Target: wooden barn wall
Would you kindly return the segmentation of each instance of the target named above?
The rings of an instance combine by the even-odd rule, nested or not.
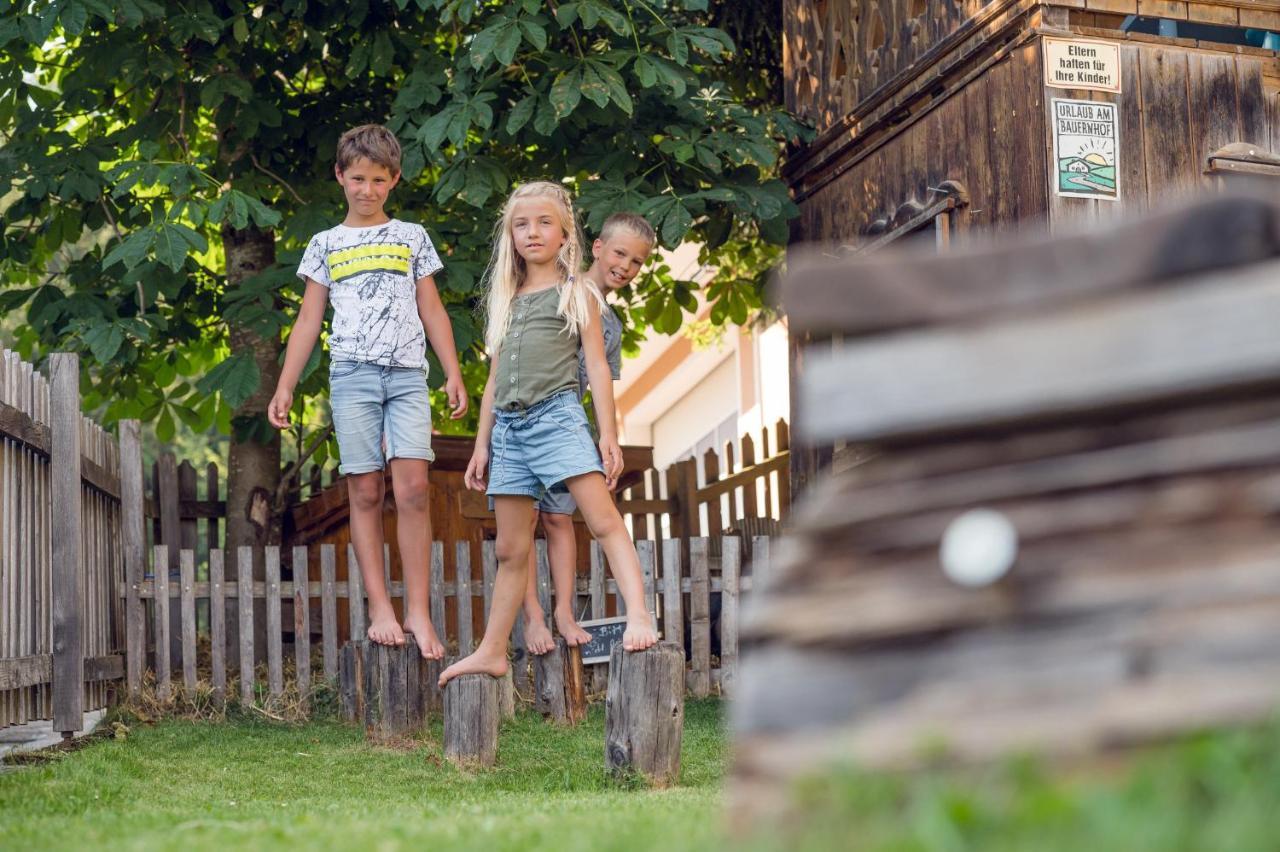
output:
[[[787,107],[824,130],[841,120],[872,93],[903,72],[988,7],[1008,5],[1008,0],[784,0],[784,48],[788,70],[785,94]]]
[[[1044,89],[1045,116],[1044,161],[1047,170],[1052,168],[1052,126],[1049,122],[1050,97],[1117,102],[1120,125],[1120,198],[1117,202],[1049,196],[1054,224],[1066,224],[1115,213],[1135,213],[1212,186],[1212,179],[1205,174],[1210,154],[1231,142],[1250,142],[1265,150],[1278,151],[1275,96],[1264,83],[1264,72],[1273,61],[1260,56],[1142,43],[1128,43],[1121,46],[1122,93],[1118,95],[1051,88]]]
[[[1032,43],[1016,49],[988,71],[907,126],[870,154],[852,154],[810,195],[800,199],[801,215],[793,242],[836,242],[858,238],[872,221],[892,213],[903,202],[927,200],[930,189],[947,180],[959,180],[970,192],[970,204],[963,218],[971,227],[1044,220],[1047,210],[1047,160],[1041,155],[1040,144],[1046,133],[1039,45]]]

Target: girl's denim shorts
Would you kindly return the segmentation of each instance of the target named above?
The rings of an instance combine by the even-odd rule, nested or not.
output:
[[[600,457],[576,390],[568,388],[525,409],[514,411],[494,410],[495,418],[490,447],[490,467],[487,492],[489,496],[524,496],[538,500],[554,485],[572,477],[592,472],[604,473]]]
[[[359,474],[382,470],[387,459],[408,458],[433,461],[435,456],[431,446],[431,409],[425,371],[419,368],[394,367],[355,361],[337,361],[330,365],[330,404],[340,452],[340,473]]]

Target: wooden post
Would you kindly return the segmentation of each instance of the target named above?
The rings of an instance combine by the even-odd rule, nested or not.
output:
[[[555,647],[547,653],[533,657],[538,687],[535,699],[535,707],[544,717],[561,724],[575,725],[586,719],[587,707],[584,675],[580,648],[568,646],[563,637],[557,637]]]
[[[515,717],[515,693],[513,675],[510,666],[504,676],[500,678],[498,686],[501,717],[505,719],[511,719]]]
[[[656,555],[655,542],[651,540],[637,540],[635,545],[641,570],[645,611],[651,615],[655,612],[655,571]]]
[[[668,786],[676,782],[679,775],[684,709],[684,657],[682,649],[669,642],[662,642],[644,651],[626,652],[619,643],[610,654],[609,683],[606,700],[605,745],[605,768],[616,776],[636,771],[654,786]]]
[[[430,551],[429,582],[430,612],[433,625],[441,644],[447,647],[446,619],[444,578],[444,557],[443,542],[433,540]]]
[[[126,584],[126,676],[128,695],[132,698],[139,697],[145,662],[145,608],[140,594],[146,568],[144,507],[144,495],[140,425],[139,420],[121,420],[119,427],[121,494],[121,512]]]
[[[367,738],[375,742],[418,735],[424,729],[427,718],[427,702],[424,682],[425,665],[412,634],[406,634],[406,643],[400,646],[381,645],[368,640],[360,642],[363,661],[362,678],[357,682],[363,686],[363,718]]]
[[[498,679],[485,674],[467,674],[455,678],[447,683],[444,692],[444,752],[446,757],[456,764],[482,766],[492,766],[496,759],[500,715]]]
[[[51,434],[50,440],[51,494],[53,507],[51,536],[53,565],[52,577],[53,665],[53,728],[68,739],[83,726],[84,639],[81,621],[84,567],[81,534],[82,496],[81,473],[81,424],[78,355],[56,352],[51,358],[50,418]]]
[[[369,643],[365,641],[350,641],[344,644],[341,651],[338,680],[341,718],[345,721],[352,722],[364,719],[364,651]]]

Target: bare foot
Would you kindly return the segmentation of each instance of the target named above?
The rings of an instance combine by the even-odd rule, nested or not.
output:
[[[438,684],[442,689],[449,680],[464,674],[487,674],[497,678],[505,675],[509,668],[505,653],[500,655],[490,655],[479,650],[448,667],[441,673]]]
[[[555,643],[552,633],[546,625],[543,618],[525,620],[524,635],[526,646],[531,654],[540,655],[547,653],[555,647]]]
[[[571,612],[556,611],[555,616],[556,627],[568,646],[577,646],[588,643],[591,639],[591,635],[578,625]]]
[[[405,632],[412,635],[417,644],[423,658],[434,660],[444,659],[444,648],[428,616],[408,616],[404,623]]]
[[[371,623],[367,630],[368,638],[378,644],[399,646],[404,644],[405,640],[404,634],[395,616],[394,610],[389,608],[385,613],[378,613],[370,612]]]
[[[623,637],[624,651],[641,651],[653,646],[659,640],[651,617],[645,614],[634,618],[628,617],[627,624]]]

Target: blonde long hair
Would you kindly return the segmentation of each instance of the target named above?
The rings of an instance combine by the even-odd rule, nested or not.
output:
[[[595,288],[588,283],[582,273],[583,243],[577,226],[572,197],[562,185],[546,181],[537,181],[520,185],[507,199],[495,231],[493,252],[485,277],[487,316],[485,342],[491,355],[496,353],[506,335],[509,326],[512,302],[527,273],[526,263],[515,249],[511,227],[513,211],[517,201],[533,198],[548,198],[554,202],[560,216],[560,223],[565,239],[557,255],[557,262],[562,278],[559,288],[557,312],[565,321],[564,333],[579,334],[594,312],[598,316],[603,307],[603,300]]]

